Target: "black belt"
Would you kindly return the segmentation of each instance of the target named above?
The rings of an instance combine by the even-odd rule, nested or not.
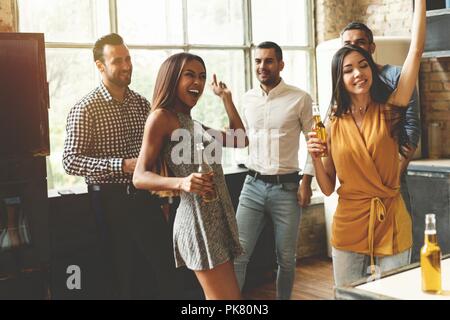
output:
[[[116,193],[120,193],[130,195],[136,194],[137,190],[131,183],[129,184],[124,184],[112,183],[110,184],[92,184],[88,185],[88,191],[91,192],[103,192]]]
[[[151,198],[161,204],[168,202],[170,200],[167,198],[160,198],[156,195],[153,194],[147,190],[136,189],[133,184],[122,184],[113,183],[109,184],[92,184],[88,185],[88,191],[91,192],[107,193],[116,194],[124,194],[128,196],[135,196],[142,197],[142,196]]]
[[[248,172],[249,175],[264,182],[274,184],[288,183],[291,182],[297,183],[301,180],[302,176],[297,173],[299,172],[289,173],[291,174],[275,175],[263,175],[258,172],[255,171],[250,169]]]

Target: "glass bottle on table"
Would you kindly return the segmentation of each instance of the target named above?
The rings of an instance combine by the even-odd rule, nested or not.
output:
[[[425,229],[425,237],[424,244],[420,252],[420,261],[422,277],[422,290],[425,292],[438,293],[442,290],[441,285],[441,251],[437,241],[435,214],[426,214],[425,221],[426,224]]]
[[[327,136],[326,129],[321,119],[320,113],[320,109],[319,105],[314,103],[312,106],[314,124],[312,130],[317,134],[317,138],[321,139],[325,144],[327,141]],[[326,149],[319,155],[322,157],[327,157],[328,155],[327,149]]]
[[[197,143],[196,146],[197,153],[199,161],[199,164],[197,172],[208,176],[211,180],[213,183],[213,170],[211,166],[207,161],[207,160],[203,153],[204,147],[203,143]],[[214,183],[213,186],[214,190],[205,194],[204,194],[202,198],[204,202],[211,202],[217,200],[217,192],[216,194]]]

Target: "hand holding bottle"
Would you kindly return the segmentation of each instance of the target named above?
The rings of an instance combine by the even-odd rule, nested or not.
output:
[[[328,151],[327,150],[327,146],[326,142],[319,138],[317,132],[313,131],[312,131],[308,133],[308,135],[307,148],[313,159],[317,159],[321,158],[323,153]]]
[[[200,162],[199,165],[198,169],[198,173],[202,174],[203,178],[208,180],[208,181],[212,187],[212,190],[206,190],[205,188],[205,192],[203,195],[203,201],[206,202],[211,202],[217,200],[217,194],[215,190],[214,185],[213,178],[214,172],[211,166],[208,162],[206,158],[203,153],[204,147],[203,143],[197,143],[196,145],[197,155]]]
[[[327,140],[327,134],[325,126],[322,121],[321,118],[320,112],[320,108],[318,104],[313,104],[312,108],[314,124],[312,128],[313,131],[317,134],[317,138],[322,139],[320,140],[326,144]],[[320,153],[320,157],[327,157],[328,153],[326,149],[325,149]]]
[[[208,193],[214,192],[214,188],[212,180],[212,173],[207,174],[201,173],[193,173],[188,176],[182,179],[180,187],[181,190],[186,192],[195,193],[203,197]]]

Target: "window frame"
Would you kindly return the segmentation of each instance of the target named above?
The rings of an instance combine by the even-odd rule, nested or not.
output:
[[[187,0],[182,0],[183,24],[183,44],[179,45],[172,45],[168,44],[162,45],[146,45],[126,44],[131,49],[161,50],[168,49],[180,49],[187,52],[193,49],[211,49],[234,50],[244,50],[245,79],[246,91],[253,87],[252,67],[253,63],[251,55],[257,44],[253,43],[252,36],[252,1],[258,0],[242,0],[243,9],[244,31],[243,38],[244,36],[244,45],[202,45],[189,43],[188,33]],[[303,51],[307,53],[310,59],[309,72],[311,76],[310,83],[311,92],[310,93],[313,98],[317,98],[316,87],[316,73],[315,50],[314,17],[314,1],[310,0],[306,0],[308,34],[308,46],[285,45],[281,45],[282,50],[292,50]],[[45,48],[68,49],[92,49],[94,43],[55,42],[51,42],[45,41]],[[118,23],[117,0],[108,0],[109,8],[110,32],[118,33]],[[14,7],[16,30],[20,31],[18,0],[14,0]]]
[[[252,53],[257,44],[253,43],[252,28],[252,1],[258,0],[242,0],[243,24],[243,45],[213,45],[195,44],[189,42],[188,27],[188,0],[181,0],[182,4],[183,30],[183,44],[174,45],[172,44],[154,44],[150,45],[126,44],[130,50],[137,49],[153,50],[176,49],[186,52],[195,49],[212,50],[216,49],[225,50],[242,50],[244,54],[245,80],[245,91],[250,90],[254,85]],[[308,46],[286,45],[281,45],[282,51],[302,51],[306,53],[309,58],[309,73],[310,77],[309,82],[310,93],[313,99],[316,100],[317,94],[316,57],[315,51],[314,14],[314,0],[305,0],[307,12],[307,34]],[[45,48],[54,49],[92,49],[94,43],[55,42],[45,41]],[[118,26],[118,9],[116,0],[108,0],[109,10],[109,32],[119,33]],[[14,20],[16,29],[19,33],[20,20],[19,7],[18,0],[13,0],[13,7],[15,18]]]

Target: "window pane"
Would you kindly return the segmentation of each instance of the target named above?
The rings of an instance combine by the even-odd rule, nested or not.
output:
[[[243,95],[245,92],[245,79],[244,52],[240,50],[193,50],[189,52],[199,55],[204,59],[207,71],[207,81],[203,95],[193,110],[192,113],[193,118],[200,121],[209,127],[222,130],[229,125],[228,117],[222,102],[212,91],[209,86],[212,81],[214,72],[220,81],[223,81],[231,91],[234,103],[239,112]],[[237,162],[242,162],[243,149],[238,149],[224,148],[222,155],[222,166],[235,166]]]
[[[209,86],[212,81],[213,74],[215,73],[220,81],[224,81],[231,90],[237,108],[240,104],[241,99],[245,89],[244,58],[243,51],[237,50],[192,50],[191,53],[201,56],[205,62],[207,71],[207,80],[204,92],[196,107],[193,110],[193,117],[205,123],[206,126],[222,129],[228,125],[228,119],[222,102],[219,97],[215,96]]]
[[[175,53],[180,52],[180,50],[151,50],[136,49],[130,50],[133,66],[133,70],[132,81],[130,87],[131,88],[151,101],[157,74],[162,63],[166,58]]]
[[[252,19],[253,43],[257,44],[263,41],[273,41],[281,45],[297,45],[308,46],[308,33],[309,27],[308,23],[307,0],[280,0],[276,1],[270,0],[258,0],[252,2]]]
[[[67,175],[62,166],[62,156],[64,140],[66,135],[65,129],[67,116],[72,106],[95,87],[98,85],[99,79],[92,57],[91,49],[47,49],[46,53],[47,67],[47,78],[49,82],[50,104],[49,117],[50,131],[51,153],[48,165],[48,189],[61,188],[77,184],[84,184],[84,179]]]
[[[213,0],[209,1],[199,0],[187,0],[188,10],[188,35],[189,43],[198,44],[229,44],[242,45],[244,41],[243,26],[243,6],[242,1],[234,0]]]
[[[299,87],[311,94],[311,83],[310,66],[309,55],[305,51],[283,50],[283,59],[285,63],[285,66],[282,73],[284,78],[286,82]]]
[[[182,2],[178,0],[117,0],[118,22],[118,32],[123,36],[126,43],[133,44],[183,44],[183,29]]]
[[[45,38],[46,42],[65,42],[92,43],[102,35],[109,33],[109,9],[107,0],[18,0],[19,18],[19,30],[22,32],[40,32],[45,33]]]

